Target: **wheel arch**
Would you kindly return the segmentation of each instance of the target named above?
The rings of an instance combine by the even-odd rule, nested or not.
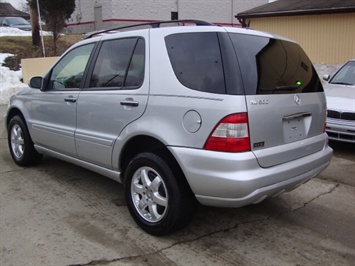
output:
[[[121,170],[121,176],[123,181],[124,175],[128,165],[133,158],[140,153],[147,152],[152,152],[166,160],[169,164],[175,171],[179,171],[180,175],[184,180],[183,181],[189,186],[185,176],[178,162],[173,155],[166,146],[166,145],[157,139],[150,136],[140,135],[142,136],[136,136],[129,140],[124,146],[120,155],[119,167]]]
[[[38,152],[34,146],[26,121],[25,117],[21,111],[17,108],[13,108],[7,112],[6,121],[7,136],[10,153],[14,161],[17,165],[25,167],[35,165],[39,163],[42,159],[43,155]],[[16,127],[15,131],[12,129]],[[21,140],[21,142],[18,141]]]
[[[6,118],[6,127],[8,131],[8,126],[10,121],[13,117],[17,115],[21,117],[25,123],[27,127],[28,127],[28,126],[25,119],[23,113],[19,110],[21,109],[15,108],[11,108],[8,112]]]

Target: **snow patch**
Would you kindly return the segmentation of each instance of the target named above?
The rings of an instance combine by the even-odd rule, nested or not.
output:
[[[8,68],[9,67],[0,66],[0,104],[7,104],[11,96],[15,94],[22,89],[28,86],[23,83],[21,81],[22,76],[22,72],[21,70],[17,71],[13,71]],[[14,56],[11,54],[0,54],[0,64],[1,66],[6,57],[10,56]]]
[[[22,70],[16,71],[12,71],[8,68],[3,66],[2,65],[7,57],[15,55],[8,53],[0,54],[0,104],[7,104],[11,96],[15,94],[22,89],[29,86],[21,82],[22,76]],[[31,31],[24,31],[16,28],[8,27],[0,27],[0,37],[9,36],[32,36]],[[51,35],[51,32],[47,32],[43,31],[42,34],[45,35]]]
[[[0,27],[0,35],[1,37],[6,36],[32,36],[32,32],[30,31],[24,31],[16,28],[8,27]],[[42,35],[44,36],[48,36],[52,35],[52,33],[47,31],[42,31]],[[40,33],[41,35],[41,32]]]

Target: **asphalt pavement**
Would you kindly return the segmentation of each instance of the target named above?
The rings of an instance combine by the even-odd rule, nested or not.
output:
[[[192,223],[186,228],[172,235],[161,237],[154,237],[140,230],[131,217],[126,207],[122,185],[102,176],[81,168],[46,156],[38,166],[27,168],[20,167],[14,164],[8,151],[6,131],[3,118],[0,122],[0,266],[21,265],[110,265],[278,265],[354,265],[355,261],[355,145],[330,142],[335,151],[331,164],[322,174],[293,191],[265,201],[259,204],[236,209],[200,207]],[[3,104],[0,108],[0,118],[4,115],[6,108]]]

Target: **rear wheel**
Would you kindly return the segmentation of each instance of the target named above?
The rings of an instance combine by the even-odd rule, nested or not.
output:
[[[126,171],[124,183],[125,187],[125,194],[128,208],[132,216],[138,225],[146,232],[153,235],[165,235],[173,232],[187,225],[191,220],[196,210],[197,203],[180,170],[175,167],[171,167],[166,160],[156,154],[150,153],[141,153],[134,158],[129,164]]]
[[[10,121],[8,127],[8,143],[10,152],[12,157],[16,164],[23,166],[27,166],[32,165],[38,163],[42,159],[42,155],[38,153],[35,149],[26,125],[23,120],[20,116],[14,116]]]

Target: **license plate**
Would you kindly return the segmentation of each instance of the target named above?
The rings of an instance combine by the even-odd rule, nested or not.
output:
[[[296,118],[288,119],[284,119],[283,121],[283,125],[284,139],[285,143],[288,143],[300,140],[305,138],[306,136],[305,128],[304,117],[298,117]]]

